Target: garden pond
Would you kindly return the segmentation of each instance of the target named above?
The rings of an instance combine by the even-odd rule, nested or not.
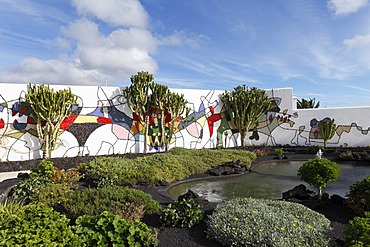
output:
[[[297,174],[298,169],[305,161],[276,161],[274,162],[268,162],[260,164],[253,169],[253,172],[239,176],[221,177],[184,182],[173,186],[168,189],[168,194],[174,198],[185,193],[190,189],[199,195],[204,197],[211,202],[219,202],[232,199],[238,197],[247,197],[273,199],[282,199],[282,193],[295,187],[300,184],[306,185],[308,189],[317,192],[317,189],[302,181]],[[350,185],[359,180],[363,179],[370,174],[370,166],[359,163],[352,164],[348,163],[338,163],[341,172],[338,180],[329,184],[323,191],[331,195],[336,194],[345,197],[349,190]]]

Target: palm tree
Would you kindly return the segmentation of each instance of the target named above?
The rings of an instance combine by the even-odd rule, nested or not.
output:
[[[297,108],[300,109],[315,108],[319,108],[320,106],[320,102],[315,103],[315,98],[307,100],[303,98],[301,99],[303,100],[297,100]]]

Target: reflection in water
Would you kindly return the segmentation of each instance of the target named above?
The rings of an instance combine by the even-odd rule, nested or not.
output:
[[[176,198],[190,189],[202,196],[205,196],[208,201],[219,202],[225,200],[229,200],[236,197],[251,197],[258,198],[281,199],[282,193],[302,183],[307,186],[307,188],[316,192],[315,188],[300,180],[297,174],[298,169],[304,163],[301,161],[290,161],[286,162],[277,162],[261,164],[251,173],[236,177],[202,180],[184,183],[175,186],[169,189],[167,193]],[[363,179],[370,174],[370,166],[354,166],[350,164],[338,164],[341,169],[341,173],[338,181],[329,184],[324,192],[331,194],[337,194],[344,197],[349,191],[349,186],[359,180]]]

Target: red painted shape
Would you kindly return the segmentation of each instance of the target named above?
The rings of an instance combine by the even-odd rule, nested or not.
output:
[[[28,110],[28,106],[27,105],[23,107],[20,111],[20,112],[22,115],[26,113]]]
[[[102,117],[98,117],[97,120],[98,123],[107,124],[112,124],[112,120],[108,118]]]
[[[213,107],[210,107],[210,109],[212,114],[208,119],[207,117],[207,121],[210,133],[210,137],[212,136],[213,132],[214,123],[220,120],[221,119],[221,115],[220,113],[216,114],[214,114],[214,110]]]
[[[27,118],[27,123],[30,124],[36,124],[36,122],[34,118],[30,117]]]
[[[77,117],[78,116],[72,115],[74,116],[70,116],[64,119],[61,124],[60,126],[60,130],[61,129],[65,130],[69,128],[72,123],[74,122]]]
[[[4,120],[1,118],[0,121],[0,129],[4,128],[5,126]]]

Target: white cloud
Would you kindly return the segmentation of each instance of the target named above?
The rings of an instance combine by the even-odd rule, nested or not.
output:
[[[352,49],[368,47],[370,46],[370,34],[368,35],[357,35],[351,39],[345,39],[343,42],[343,43],[347,48],[348,49]]]
[[[138,0],[71,0],[73,4],[81,15],[67,25],[60,27],[60,36],[53,39],[53,45],[57,45],[62,53],[58,54],[59,60],[55,59],[43,60],[33,57],[24,59],[16,65],[7,67],[0,72],[1,81],[26,83],[30,81],[38,83],[92,85],[100,85],[107,80],[111,85],[129,81],[130,76],[140,71],[148,71],[155,74],[158,69],[158,65],[152,56],[157,50],[159,45],[189,46],[197,49],[203,41],[208,39],[206,37],[186,32],[176,31],[170,37],[156,37],[148,28],[149,17]],[[104,24],[98,25],[102,22],[119,26],[109,33],[108,29],[101,29]],[[102,21],[94,21],[91,16],[96,17]]]
[[[342,16],[357,12],[359,10],[364,7],[368,5],[368,0],[329,0],[327,5],[330,10],[334,12],[334,15],[341,16]]]
[[[78,0],[73,0],[72,3],[75,7],[79,13],[83,14],[92,15],[98,18],[103,21],[116,26],[137,27],[145,28],[148,26],[149,18],[147,13],[144,8],[141,4],[139,0]]]
[[[161,37],[159,41],[161,45],[181,46],[184,45],[189,46],[193,48],[199,48],[201,45],[201,43],[209,41],[209,38],[201,34],[197,35],[197,34],[190,33],[183,31],[175,31],[172,35],[164,37]]]
[[[68,85],[69,84],[75,84],[80,85],[84,84],[91,85],[98,85],[106,79],[101,75],[95,71],[81,70],[76,66],[69,62],[65,62],[58,60],[51,60],[45,61],[31,57],[23,60],[17,65],[8,67],[4,70],[0,71],[0,76],[4,82],[13,82],[26,83],[30,82],[37,83],[60,84]]]

